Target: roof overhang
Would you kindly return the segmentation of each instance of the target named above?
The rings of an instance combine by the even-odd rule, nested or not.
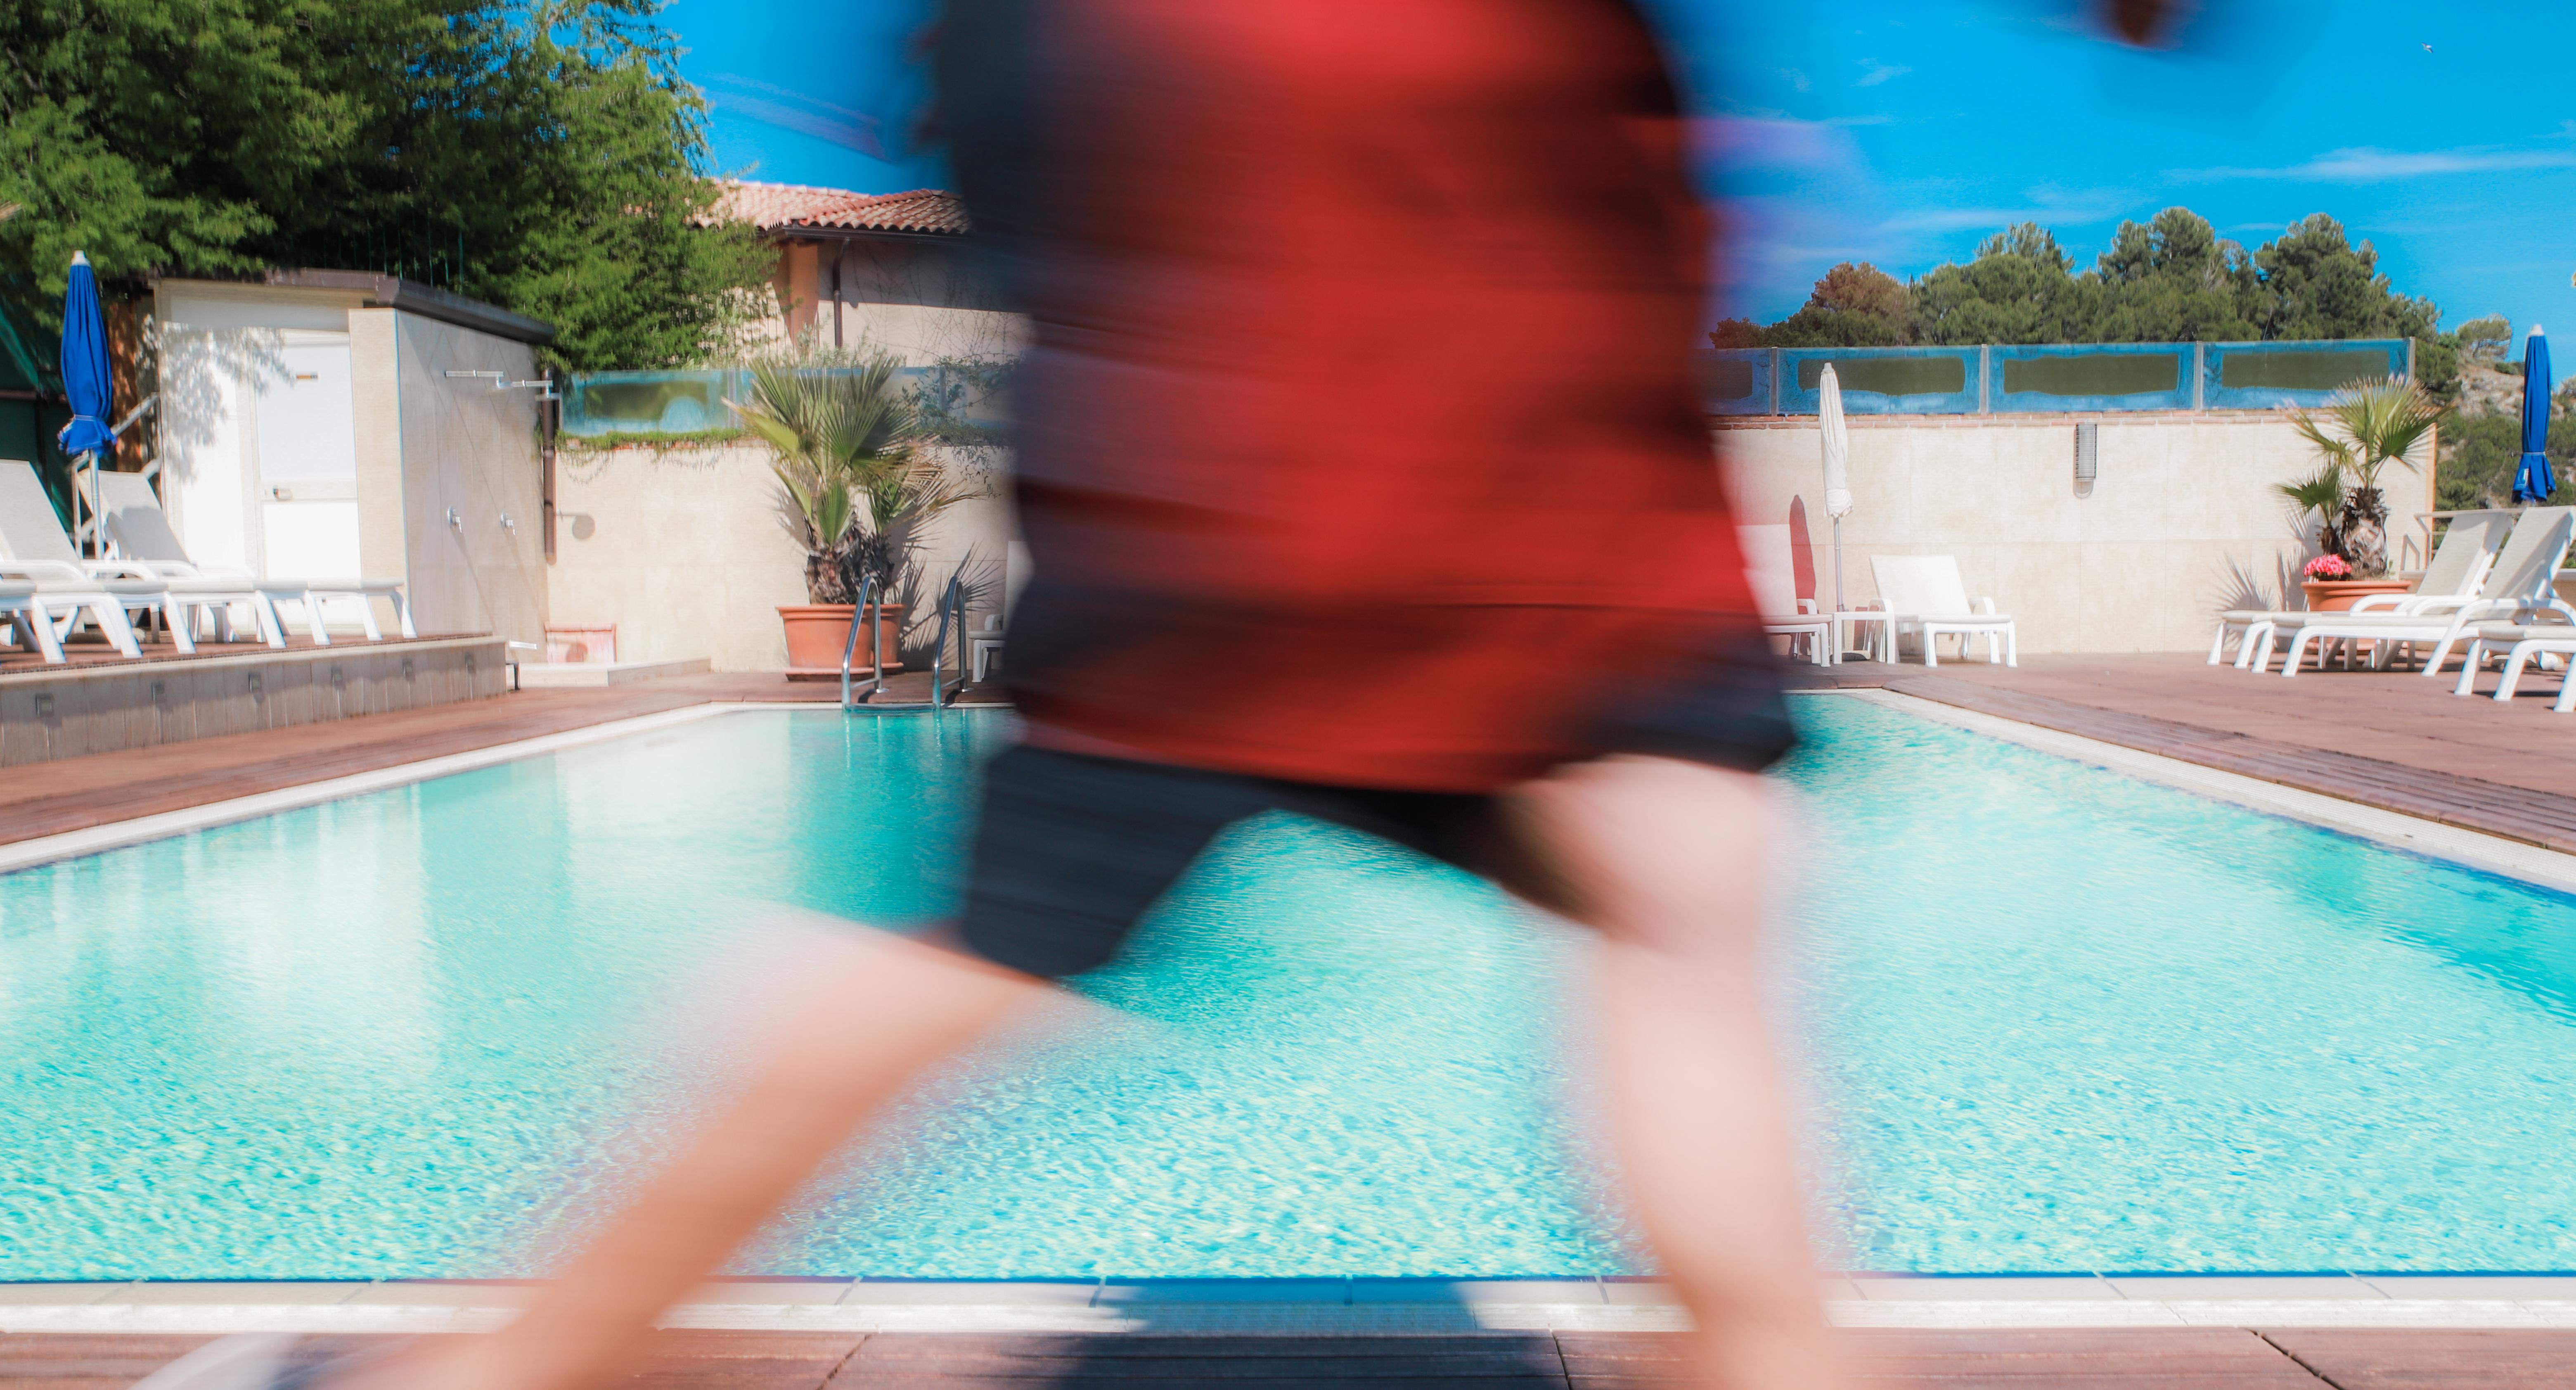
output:
[[[315,269],[271,269],[263,279],[272,286],[353,291],[363,295],[368,306],[390,308],[532,345],[551,343],[557,331],[554,325],[480,301],[394,276],[371,272]]]
[[[954,244],[964,242],[965,234],[953,232],[929,232],[886,229],[801,226],[784,226],[761,229],[761,236],[774,241],[830,241],[834,242],[869,241],[940,242]]]

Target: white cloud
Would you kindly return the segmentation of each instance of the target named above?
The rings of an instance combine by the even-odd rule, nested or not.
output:
[[[2172,171],[2172,177],[2195,180],[2266,179],[2365,182],[2520,169],[2576,168],[2576,150],[2474,147],[2422,152],[2388,151],[2365,147],[2337,150],[2297,165],[2275,168],[2227,167]]]
[[[2123,214],[2136,202],[2135,194],[2125,189],[2069,189],[2051,184],[2026,189],[2027,206],[1928,207],[1895,216],[1883,225],[1890,231],[1948,232],[1971,229],[1997,230],[2022,222],[2036,222],[2052,229],[2104,222]]]
[[[1854,84],[1860,87],[1875,86],[1911,72],[1910,66],[1888,65],[1872,59],[1863,61],[1869,70]]]
[[[704,81],[710,109],[720,109],[745,118],[818,138],[881,160],[886,157],[875,117],[767,82],[728,73],[713,74]]]
[[[1797,69],[1781,69],[1780,76],[1790,84],[1797,92],[1809,92],[1812,84],[1810,78],[1803,72]]]

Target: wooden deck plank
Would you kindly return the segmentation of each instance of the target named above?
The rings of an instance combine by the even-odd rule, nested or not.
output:
[[[1583,1386],[1595,1390],[1667,1390],[1678,1365],[1680,1334],[1592,1333],[1337,1337],[822,1334],[693,1331],[656,1334],[631,1385],[675,1390],[799,1390],[829,1383],[833,1390],[963,1390],[981,1385],[1019,1390],[1210,1384],[1233,1390],[1428,1390],[1473,1387]],[[1847,1330],[1841,1333],[1858,1384],[1890,1390],[2154,1390],[2532,1390],[2576,1384],[2576,1332],[2551,1330],[2290,1329]],[[119,1390],[207,1339],[188,1336],[0,1334],[0,1384],[27,1390]],[[317,1338],[317,1348],[344,1349],[381,1339]]]
[[[495,698],[70,758],[9,769],[0,780],[0,844],[96,826],[606,723],[711,702],[831,701],[837,698],[837,684],[789,683],[774,675],[718,673],[600,688],[522,690]],[[903,673],[888,682],[894,700],[917,699],[928,691],[927,673]],[[968,698],[990,701],[981,689],[965,692]]]
[[[2047,657],[2016,668],[1874,669],[1885,688],[1913,696],[2565,852],[2576,848],[2576,747],[2576,724],[2562,724],[2544,709],[2452,697],[2448,685],[2401,672],[2312,673],[2289,682],[2159,653],[2143,657]]]
[[[2266,1329],[2261,1335],[2340,1390],[2561,1390],[2576,1383],[2576,1331],[2509,1330],[2319,1329]]]
[[[1872,1387],[1917,1386],[1947,1390],[2156,1390],[2322,1390],[2319,1379],[2253,1332],[2229,1328],[2181,1329],[2012,1329],[1936,1330],[1844,1329],[1837,1335],[1854,1381]],[[1682,1333],[1600,1333],[1567,1331],[1556,1334],[1572,1386],[1580,1390],[1667,1390],[1678,1386]]]

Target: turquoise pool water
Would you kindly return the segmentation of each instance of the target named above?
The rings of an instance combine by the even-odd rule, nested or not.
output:
[[[999,715],[872,719],[745,713],[0,877],[0,1279],[485,1276],[541,1269],[615,1194],[603,1156],[677,1132],[695,1102],[679,1078],[705,1059],[650,1006],[711,975],[768,900],[891,922],[935,917],[950,899],[973,757],[1008,735]],[[1820,1222],[1841,1266],[1912,1272],[2576,1268],[2576,900],[2066,762],[1847,698],[1802,700],[1810,743],[1780,775],[1800,791],[1806,828],[1787,950],[1825,1142]],[[1108,1004],[1068,1032],[992,1052],[858,1171],[831,1176],[741,1264],[757,1272],[880,1276],[1571,1275],[1635,1268],[1546,1095],[1568,1083],[1554,1006],[1574,945],[1460,876],[1337,830],[1276,818],[1224,840],[1129,957],[1087,983]]]

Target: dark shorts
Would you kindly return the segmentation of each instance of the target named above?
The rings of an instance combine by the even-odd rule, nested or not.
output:
[[[1018,746],[988,763],[960,931],[967,948],[989,961],[1036,976],[1060,979],[1110,961],[1138,921],[1225,828],[1268,811],[1285,811],[1356,829],[1473,871],[1525,895],[1546,901],[1543,872],[1514,846],[1494,796],[1331,786]],[[1756,772],[1784,754],[1796,740],[1766,644],[1716,653],[1687,675],[1614,710],[1585,740],[1599,755],[1640,752]]]

